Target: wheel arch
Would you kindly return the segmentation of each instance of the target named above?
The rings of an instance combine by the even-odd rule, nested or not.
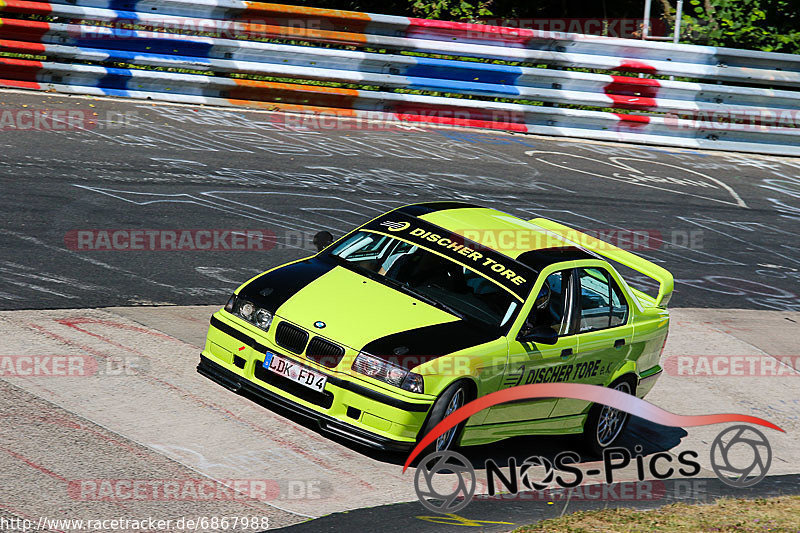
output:
[[[609,387],[622,378],[630,379],[634,392],[638,383],[637,364],[633,361],[625,361],[622,366],[613,372],[609,381],[605,386]]]
[[[459,377],[449,382],[443,387],[441,389],[437,395],[436,400],[438,400],[446,390],[455,384],[464,383],[468,392],[468,397],[465,403],[467,403],[477,398],[478,389],[477,384],[471,377],[467,376]],[[436,401],[433,402],[431,409],[429,409],[417,435],[418,442],[424,435],[423,434],[428,424],[433,411],[433,406],[435,405]]]

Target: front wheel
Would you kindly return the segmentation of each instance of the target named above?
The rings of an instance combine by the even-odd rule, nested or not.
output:
[[[603,450],[612,446],[618,441],[630,417],[626,412],[600,404],[595,404],[590,408],[584,428],[583,437],[586,446],[590,452],[596,455],[602,455]],[[634,388],[628,378],[620,378],[609,387],[628,394],[634,394]]]
[[[438,423],[464,405],[468,400],[468,389],[465,383],[461,382],[456,382],[447,387],[437,399],[432,408],[431,413],[423,429],[418,436],[420,440],[432,430]],[[435,440],[433,444],[426,449],[426,453],[437,451],[450,450],[455,446],[459,439],[461,432],[466,424],[466,420],[445,432]]]

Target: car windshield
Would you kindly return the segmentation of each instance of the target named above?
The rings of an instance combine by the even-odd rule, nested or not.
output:
[[[500,328],[508,324],[519,307],[519,302],[507,291],[492,281],[453,261],[433,253],[425,249],[391,237],[363,231],[359,231],[340,242],[330,252],[342,265],[386,284],[457,316],[472,319],[494,328]]]

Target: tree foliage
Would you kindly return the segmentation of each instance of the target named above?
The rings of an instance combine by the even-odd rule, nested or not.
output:
[[[800,53],[800,2],[789,0],[690,0],[685,3],[681,35],[683,41],[718,46],[752,49],[773,52]],[[667,16],[674,20],[675,10],[670,6]]]
[[[681,36],[681,42],[800,54],[800,0],[685,0]],[[645,0],[541,0],[534,2],[527,0],[387,0],[377,3],[366,0],[283,0],[286,4],[301,3],[309,6],[449,20],[478,22],[482,19],[562,19],[566,18],[597,19],[641,19]],[[652,18],[662,17],[671,29],[674,23],[676,0],[659,0],[653,3]]]
[[[489,8],[491,0],[484,2],[469,2],[465,0],[411,0],[411,6],[415,15],[424,18],[456,20],[476,21],[481,17],[493,16],[493,12]]]

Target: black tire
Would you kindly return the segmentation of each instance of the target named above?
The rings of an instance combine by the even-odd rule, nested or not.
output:
[[[595,456],[601,456],[604,449],[614,446],[619,440],[631,417],[628,413],[600,404],[593,404],[589,411],[583,433],[584,447]],[[611,384],[609,387],[631,394],[635,394],[635,381],[627,376],[623,376]],[[604,420],[605,424],[600,426]]]
[[[468,386],[464,381],[459,381],[448,386],[440,395],[434,403],[429,416],[418,437],[418,442],[426,435],[440,422],[452,412],[470,401],[470,391]],[[450,450],[456,447],[467,420],[465,420],[440,437],[425,449],[422,456],[435,451]]]

